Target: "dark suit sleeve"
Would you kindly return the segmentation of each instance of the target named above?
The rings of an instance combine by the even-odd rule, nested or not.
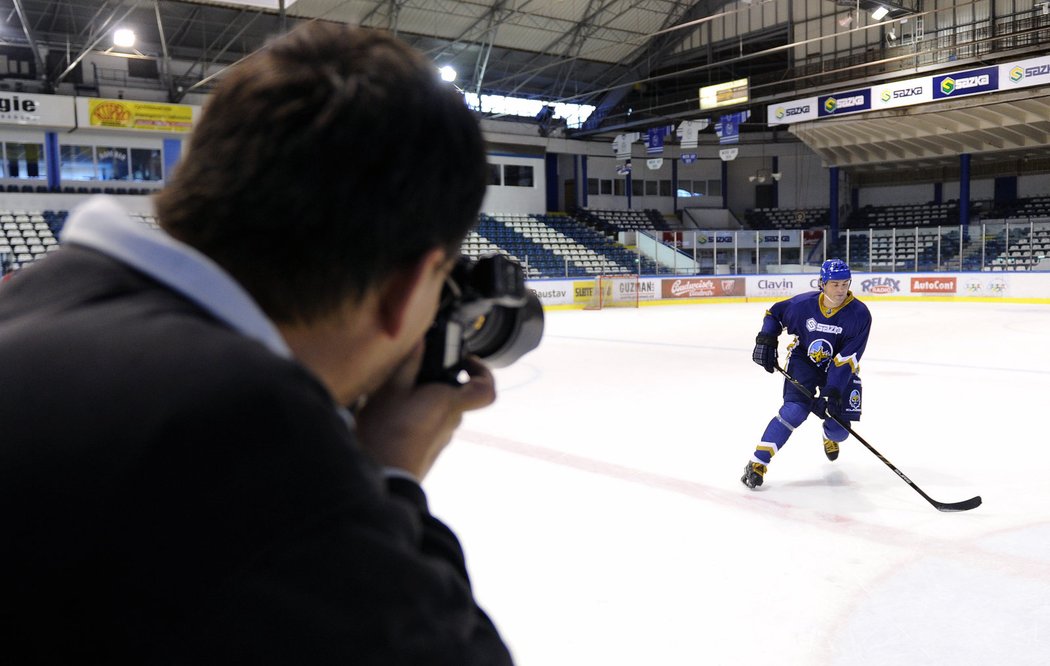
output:
[[[250,526],[239,529],[251,536],[250,547],[205,602],[206,613],[188,635],[202,637],[182,654],[191,663],[316,664],[450,664],[511,664],[511,657],[492,622],[474,600],[459,540],[449,528],[429,513],[423,489],[407,479],[384,479],[378,467],[367,459],[331,406],[311,395],[283,392],[278,399],[253,403],[251,424],[240,435],[247,453],[233,482],[246,497],[228,499],[242,507],[239,513]]]

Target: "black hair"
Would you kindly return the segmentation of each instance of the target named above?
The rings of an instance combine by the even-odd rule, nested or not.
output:
[[[433,64],[407,45],[381,31],[314,21],[275,41],[239,65],[219,85],[194,130],[188,151],[156,202],[159,224],[172,236],[200,250],[225,268],[276,322],[310,323],[333,312],[349,299],[356,299],[394,270],[419,259],[427,251],[440,246],[453,254],[477,218],[486,184],[486,158],[478,121],[452,86],[441,81]]]

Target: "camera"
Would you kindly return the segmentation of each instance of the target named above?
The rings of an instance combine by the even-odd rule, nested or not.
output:
[[[539,345],[543,333],[544,317],[541,304],[537,296],[525,287],[524,271],[517,262],[503,255],[493,254],[474,260],[467,257],[460,257],[446,281],[435,319],[425,338],[423,360],[418,383],[439,381],[457,385],[467,354],[473,354],[480,358],[490,367],[499,368],[508,366]]]

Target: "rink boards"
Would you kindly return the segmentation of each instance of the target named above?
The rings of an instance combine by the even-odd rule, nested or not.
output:
[[[1050,273],[978,272],[956,273],[854,273],[851,288],[854,294],[865,299],[1035,303],[1050,304]],[[637,290],[639,303],[644,305],[775,300],[817,289],[817,273],[800,274],[691,276],[641,276],[638,281],[625,281],[616,283],[615,287],[626,292]],[[595,280],[586,278],[528,280],[528,287],[537,294],[545,307],[564,309],[581,308],[592,299]]]

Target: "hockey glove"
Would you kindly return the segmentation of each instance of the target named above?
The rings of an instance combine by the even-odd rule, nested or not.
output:
[[[760,333],[756,337],[756,343],[753,353],[753,361],[764,368],[768,373],[773,373],[778,356],[778,349],[777,351],[778,339],[776,336]]]
[[[838,389],[833,387],[829,388],[825,387],[821,389],[821,396],[815,399],[812,409],[813,413],[822,418],[836,418],[841,420],[843,417],[841,395]]]

